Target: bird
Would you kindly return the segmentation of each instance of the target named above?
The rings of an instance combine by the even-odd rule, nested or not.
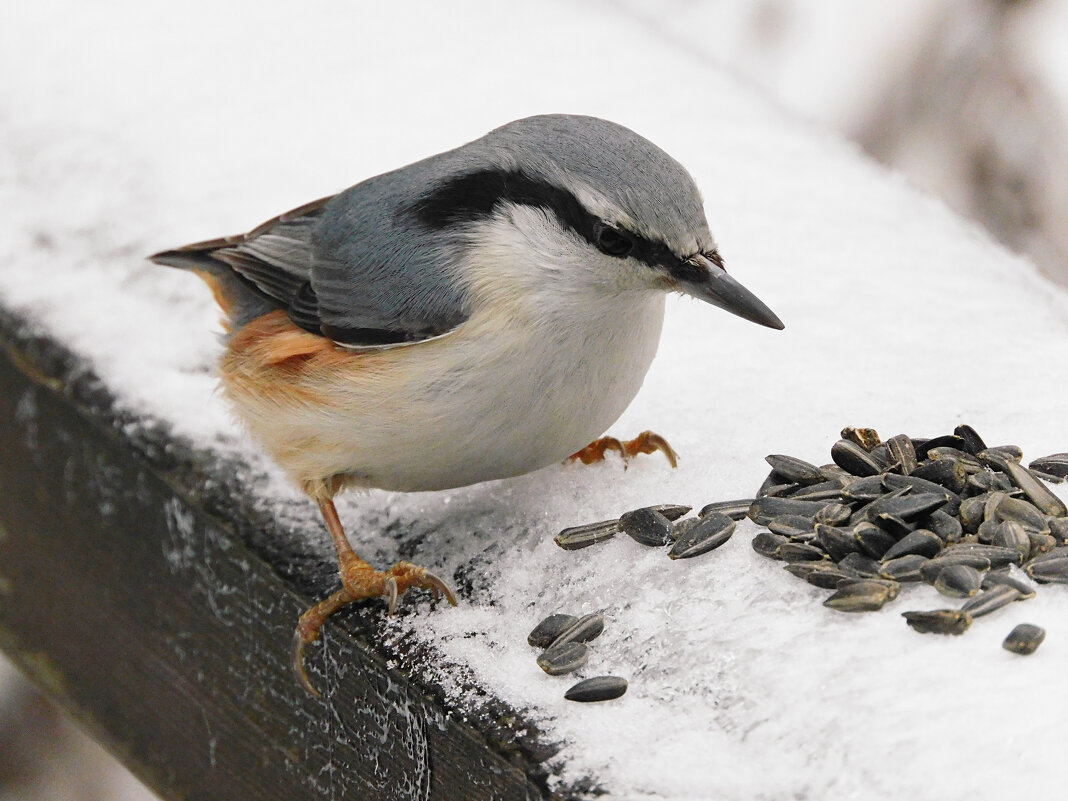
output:
[[[154,263],[191,271],[207,283],[224,314],[225,346],[218,368],[223,393],[251,435],[319,508],[337,553],[342,588],[301,614],[294,636],[292,666],[305,689],[318,696],[304,667],[304,652],[336,609],[359,600],[383,596],[393,613],[399,595],[412,588],[427,589],[456,605],[455,594],[444,579],[407,561],[379,571],[354,553],[333,501],[342,490],[436,491],[520,475],[573,458],[590,464],[614,449],[626,458],[661,450],[673,467],[677,456],[666,440],[649,430],[626,442],[603,435],[636,396],[658,348],[668,293],[682,293],[769,328],[785,327],[768,307],[727,273],[707,221],[697,183],[682,165],[653,143],[623,125],[588,115],[546,114],[511,121],[466,144],[357,183],[348,189],[279,215],[247,233],[191,244],[149,256]]]

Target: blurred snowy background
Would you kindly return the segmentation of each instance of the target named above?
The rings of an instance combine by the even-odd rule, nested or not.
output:
[[[870,156],[906,174],[912,182],[942,197],[956,210],[979,221],[1010,248],[1029,255],[1051,278],[1068,286],[1068,138],[1066,131],[1068,99],[1068,0],[716,0],[618,0],[588,5],[584,13],[599,13],[608,36],[616,19],[640,20],[649,37],[668,42],[703,62],[718,65],[789,110],[858,143]],[[0,801],[132,801],[153,796],[112,762],[102,749],[63,718],[6,664],[0,664]],[[164,31],[150,34],[162,38],[142,53],[138,31],[125,27],[124,4],[96,3],[97,28],[85,29],[83,15],[67,15],[65,2],[38,4],[33,13],[7,6],[0,38],[0,131],[35,114],[22,105],[39,70],[24,61],[26,47],[10,48],[14,40],[50,42],[43,51],[54,55],[66,39],[96,37],[102,47],[127,49],[147,72],[161,71],[172,84],[182,58],[169,59]],[[487,37],[523,37],[524,29],[510,18],[520,7],[504,5],[492,19],[456,19],[456,24],[484,26]],[[69,75],[69,92],[36,102],[68,104],[72,114],[94,113],[78,101],[83,65],[75,59],[61,68]],[[402,56],[436,69],[451,59],[448,30],[441,31],[441,51],[407,51]],[[256,76],[236,74],[240,58],[220,59],[218,83],[238,88]],[[0,137],[0,185],[18,168],[19,154]],[[203,26],[217,24],[200,7],[174,3],[172,14],[204,14]],[[236,30],[229,44],[235,51],[258,45]],[[558,60],[569,59],[567,48],[546,48]],[[264,5],[249,6],[250,16]],[[378,12],[368,3],[368,18]]]

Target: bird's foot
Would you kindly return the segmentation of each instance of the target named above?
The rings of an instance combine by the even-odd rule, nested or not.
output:
[[[378,571],[354,554],[343,554],[340,559],[341,589],[303,613],[300,618],[294,634],[292,661],[297,677],[308,692],[316,696],[321,695],[311,682],[304,665],[304,652],[306,645],[318,639],[320,631],[329,616],[344,606],[366,598],[381,597],[388,600],[388,614],[393,614],[399,596],[411,588],[427,589],[433,592],[435,598],[442,594],[454,607],[457,602],[454,592],[444,580],[428,570],[407,562],[399,562],[386,571]]]
[[[632,440],[622,441],[613,437],[602,437],[571,456],[569,460],[580,460],[584,465],[604,460],[607,451],[612,450],[619,452],[623,460],[625,470],[630,459],[641,453],[650,454],[659,451],[664,454],[673,469],[677,467],[677,454],[667,441],[659,435],[650,431],[644,431]]]

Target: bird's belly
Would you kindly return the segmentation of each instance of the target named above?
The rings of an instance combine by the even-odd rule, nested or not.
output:
[[[562,460],[594,440],[618,419],[640,388],[657,348],[663,319],[664,297],[658,293],[583,326],[548,326],[542,330],[460,330],[436,343],[438,352],[417,354],[418,347],[396,349],[408,362],[390,380],[366,385],[331,428],[335,453],[358,484],[400,491],[438,490],[522,474]]]

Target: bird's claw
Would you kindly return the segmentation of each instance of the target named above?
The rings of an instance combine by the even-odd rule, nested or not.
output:
[[[621,454],[625,471],[629,465],[629,460],[639,454],[649,454],[659,451],[664,454],[672,468],[676,468],[678,455],[663,437],[651,431],[644,431],[632,440],[622,441],[614,437],[602,437],[571,456],[569,460],[580,460],[584,465],[604,460],[607,451],[613,450]]]
[[[369,568],[361,569],[356,564],[352,570],[341,569],[343,588],[303,613],[294,632],[292,652],[292,667],[301,685],[314,697],[321,697],[321,693],[313,685],[305,667],[304,654],[306,645],[318,639],[320,631],[329,616],[342,607],[355,601],[377,596],[383,597],[388,603],[388,615],[392,616],[396,608],[399,596],[413,587],[430,590],[436,598],[442,594],[453,607],[458,603],[454,592],[446,582],[434,573],[407,562],[399,562],[387,571],[376,571]]]

